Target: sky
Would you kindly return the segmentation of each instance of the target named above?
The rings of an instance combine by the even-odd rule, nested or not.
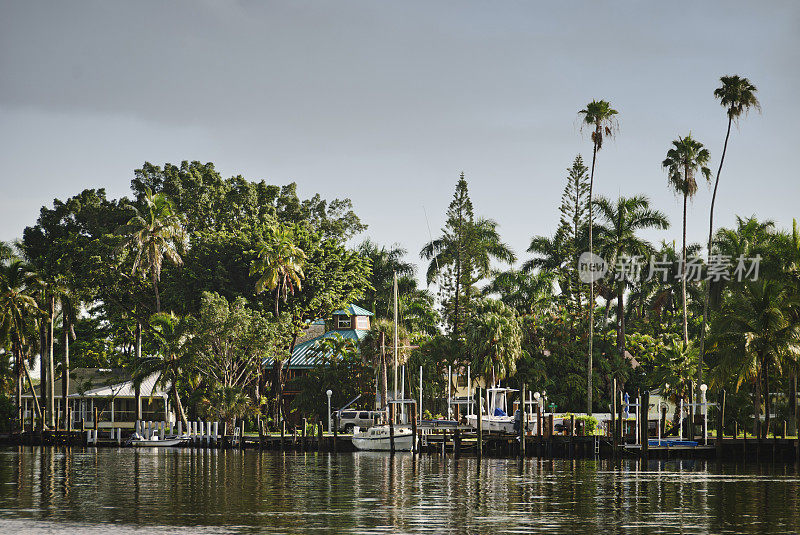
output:
[[[672,140],[690,133],[710,149],[715,172],[725,136],[726,114],[712,95],[721,75],[740,74],[755,83],[764,112],[750,114],[733,130],[718,195],[716,222],[732,226],[737,215],[771,219],[786,229],[800,214],[800,182],[797,169],[800,79],[800,2],[525,2],[425,1],[249,2],[237,1],[37,2],[0,0],[0,240],[19,239],[25,226],[34,224],[40,207],[90,188],[103,187],[113,197],[127,195],[134,170],[145,163],[213,162],[224,177],[239,175],[280,185],[296,181],[301,196],[348,197],[369,229],[357,238],[404,246],[413,262],[429,236],[439,234],[459,173],[466,173],[476,214],[497,220],[502,237],[524,261],[531,237],[554,232],[567,169],[577,154],[591,161],[591,139],[579,129],[578,112],[590,99],[608,99],[619,112],[619,134],[597,154],[596,193],[612,197],[643,194],[670,217],[672,229],[647,233],[651,240],[680,240],[681,202],[669,189],[661,163]],[[711,189],[703,185],[689,208],[688,231],[690,241],[705,242]]]

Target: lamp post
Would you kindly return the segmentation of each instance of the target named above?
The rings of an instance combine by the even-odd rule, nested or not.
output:
[[[326,392],[327,397],[328,401],[328,432],[331,432],[332,428],[331,417],[331,402],[332,390],[328,389]]]
[[[701,395],[701,402],[704,419],[703,434],[704,432],[704,445],[708,445],[708,425],[706,395],[707,388],[707,384],[704,383],[700,385]]]

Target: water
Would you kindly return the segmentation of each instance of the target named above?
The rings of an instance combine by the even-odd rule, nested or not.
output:
[[[651,462],[645,465],[638,462],[507,460],[423,456],[415,461],[409,454],[356,453],[339,455],[226,451],[22,448],[0,448],[0,532],[33,533],[68,532],[80,534],[165,531],[173,533],[538,533],[584,532],[665,533],[777,533],[800,532],[800,475],[792,465],[733,465],[687,461]]]

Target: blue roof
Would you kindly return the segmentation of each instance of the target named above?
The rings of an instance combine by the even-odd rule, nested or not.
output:
[[[337,310],[332,314],[339,315],[346,315],[353,316],[357,315],[362,316],[375,316],[372,312],[356,305],[350,304],[344,309]]]
[[[302,343],[295,346],[289,366],[290,369],[308,369],[313,368],[316,364],[332,355],[332,350],[322,353],[315,350],[319,342],[327,338],[334,338],[337,334],[343,338],[353,340],[358,348],[359,342],[364,338],[369,331],[363,330],[331,330],[322,335]],[[273,366],[273,358],[267,358],[262,361],[262,366],[267,367]]]

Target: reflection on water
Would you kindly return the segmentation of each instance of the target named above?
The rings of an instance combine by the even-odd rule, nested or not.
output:
[[[738,465],[683,461],[657,462],[529,461],[459,459],[425,456],[415,460],[411,456],[361,452],[337,455],[197,450],[70,449],[19,447],[0,449],[0,531],[45,532],[58,528],[77,533],[152,531],[158,526],[168,526],[171,532],[371,533],[520,533],[594,531],[649,533],[795,532],[800,530],[800,477],[793,465]]]

